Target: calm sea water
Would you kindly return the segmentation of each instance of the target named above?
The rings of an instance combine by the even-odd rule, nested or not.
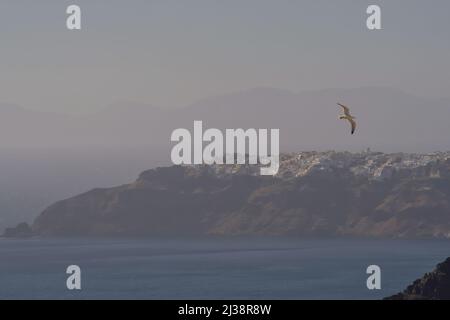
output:
[[[432,270],[436,264],[450,255],[450,241],[356,240],[329,239],[325,240],[285,239],[130,239],[126,240],[70,239],[46,239],[14,240],[0,239],[0,299],[26,298],[41,299],[53,298],[60,299],[282,299],[378,299],[402,290],[415,279]],[[82,268],[82,290],[74,292],[66,289],[66,267],[74,263]],[[366,287],[366,267],[372,264],[378,264],[382,270],[382,291],[369,291]]]

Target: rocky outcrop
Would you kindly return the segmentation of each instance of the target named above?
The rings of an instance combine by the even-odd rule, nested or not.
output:
[[[393,296],[386,298],[388,300],[450,300],[450,258],[447,258],[447,260],[437,265],[434,271],[426,274],[421,278],[415,281],[404,291]]]
[[[23,238],[32,237],[34,234],[30,226],[26,223],[22,223],[13,228],[7,228],[4,233],[2,237],[9,238]]]
[[[378,153],[362,153],[356,154],[331,152],[283,155],[279,174],[274,177],[261,177],[257,166],[174,166],[146,171],[133,183],[113,188],[94,190],[54,204],[45,210],[34,222],[32,229],[35,234],[50,236],[94,235],[98,236],[137,235],[243,235],[348,236],[404,238],[450,238],[450,178],[444,174],[450,169],[447,154],[427,155],[389,155]],[[388,162],[390,167],[390,174],[381,178],[377,173]]]

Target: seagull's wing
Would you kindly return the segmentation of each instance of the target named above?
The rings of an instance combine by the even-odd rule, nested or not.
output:
[[[338,104],[339,106],[343,108],[344,114],[347,116],[351,116],[350,113],[350,111],[348,107],[339,103]]]
[[[348,119],[349,123],[350,121],[351,127],[351,134],[353,135],[355,131],[357,126],[356,122],[352,119]]]

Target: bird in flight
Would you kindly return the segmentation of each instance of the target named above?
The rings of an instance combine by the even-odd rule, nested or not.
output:
[[[337,104],[341,107],[342,107],[344,114],[339,117],[339,119],[349,121],[351,125],[351,134],[353,135],[356,129],[356,123],[354,119],[357,119],[350,114],[350,109],[346,106],[339,103]]]

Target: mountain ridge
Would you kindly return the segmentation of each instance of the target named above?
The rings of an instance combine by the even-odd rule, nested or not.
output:
[[[444,138],[450,134],[450,130],[446,121],[450,116],[450,101],[446,99],[436,99],[424,98],[390,88],[378,87],[366,87],[357,89],[333,89],[295,93],[286,90],[270,88],[259,88],[207,98],[182,108],[170,109],[161,109],[153,106],[136,103],[123,103],[82,117],[46,112],[23,111],[14,115],[0,110],[0,147],[16,147],[91,146],[168,146],[168,138],[175,128],[191,128],[194,120],[201,120],[209,127],[220,128],[279,128],[281,133],[281,147],[283,151],[311,149],[319,150],[338,149],[362,150],[367,147],[390,152],[397,150],[412,152],[427,152],[437,150],[450,149],[450,143]],[[357,118],[359,123],[358,134],[350,139],[347,137],[348,129],[342,122],[337,120],[339,112],[336,102],[348,104]]]

